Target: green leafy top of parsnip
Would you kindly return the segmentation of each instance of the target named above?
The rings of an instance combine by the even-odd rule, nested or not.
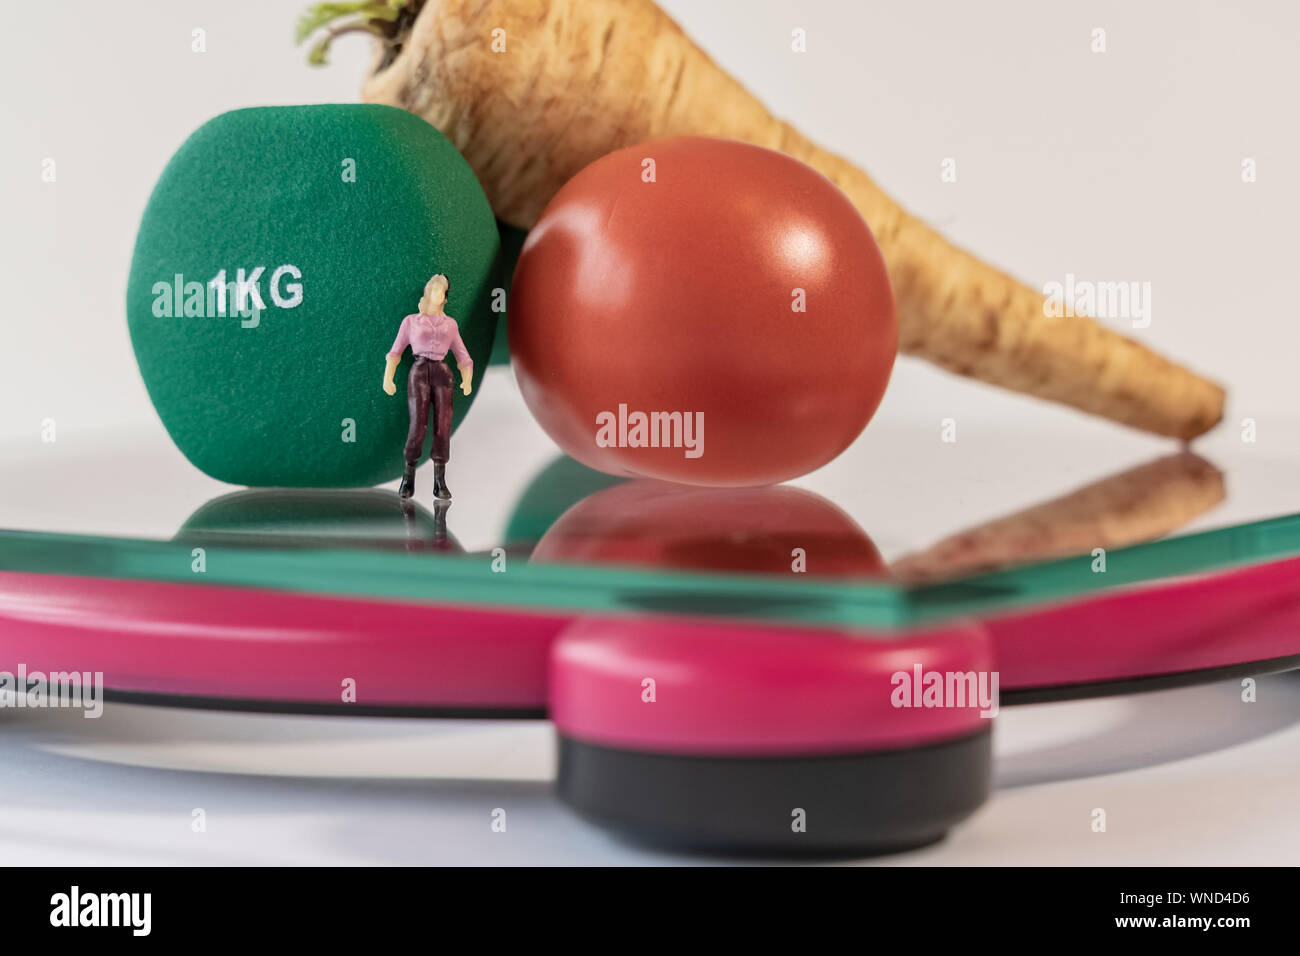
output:
[[[299,45],[321,30],[325,31],[308,52],[308,63],[316,66],[325,65],[331,42],[340,35],[357,32],[370,34],[388,42],[393,46],[393,55],[422,4],[422,0],[346,0],[346,2],[327,2],[315,4],[300,17],[295,30],[295,41]]]

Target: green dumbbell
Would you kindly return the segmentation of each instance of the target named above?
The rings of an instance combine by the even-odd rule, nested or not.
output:
[[[320,105],[245,109],[219,115],[196,131],[169,161],[148,203],[139,231],[127,291],[127,314],[132,343],[148,393],[168,433],[188,460],[215,479],[252,486],[365,486],[391,480],[401,473],[408,418],[404,386],[410,354],[404,356],[395,397],[382,392],[384,360],[403,317],[414,312],[431,274],[449,277],[446,313],[455,318],[479,379],[489,363],[498,313],[504,309],[497,227],[489,204],[470,167],[440,132],[410,112],[380,105]],[[455,390],[453,428],[461,421],[472,399]]]

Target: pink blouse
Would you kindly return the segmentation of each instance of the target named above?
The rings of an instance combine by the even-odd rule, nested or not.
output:
[[[438,361],[444,359],[449,349],[454,353],[458,366],[467,369],[472,367],[472,360],[460,336],[456,320],[444,314],[432,316],[418,313],[406,316],[403,320],[388,356],[399,357],[408,345],[414,354]]]

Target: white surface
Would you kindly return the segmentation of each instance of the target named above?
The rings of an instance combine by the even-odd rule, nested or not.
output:
[[[1153,282],[1153,324],[1138,336],[1230,386],[1229,422],[1202,447],[1211,458],[1254,454],[1295,461],[1295,364],[1300,337],[1294,306],[1297,125],[1286,120],[1299,76],[1300,7],[1289,3],[1095,2],[770,2],[665,0],[664,6],[779,114],[864,166],[910,207],[968,246],[1036,285],[1071,272],[1083,278]],[[133,364],[121,305],[137,219],[165,159],[200,122],[225,109],[261,104],[355,100],[367,52],[360,42],[341,42],[327,71],[308,71],[289,37],[304,0],[104,3],[13,4],[0,31],[0,198],[0,277],[7,299],[0,325],[0,496],[10,509],[26,467],[62,481],[102,479],[39,461],[41,420],[55,418],[64,461],[101,462],[110,482],[126,435],[159,428]],[[10,863],[321,863],[678,862],[680,858],[627,846],[574,819],[549,794],[550,736],[545,725],[450,724],[161,712],[121,705],[97,722],[69,713],[0,714],[0,859]],[[1297,806],[1300,681],[1264,679],[1258,704],[1238,703],[1236,684],[1004,712],[997,732],[999,787],[992,801],[947,842],[889,863],[1296,863],[1300,858]],[[1014,478],[1031,460],[1056,478],[1043,497],[1172,450],[1170,444],[954,378],[904,359],[868,437],[914,429],[937,437],[941,418],[956,417],[964,442],[989,433],[1035,436],[985,474],[971,521],[1026,505]],[[927,475],[865,456],[831,465],[818,479],[833,498],[914,488]],[[896,534],[867,526],[884,551],[945,532],[964,506],[934,485],[934,504]],[[123,483],[123,509],[143,507],[170,530],[199,502],[160,483],[149,489]],[[1241,418],[1258,420],[1259,443],[1239,445]],[[790,53],[792,28],[808,30],[809,53]],[[1108,53],[1088,52],[1093,28],[1107,29]],[[1093,807],[1108,810],[1108,833],[1088,830]],[[508,833],[490,833],[489,813],[507,808]],[[194,27],[207,29],[208,53],[189,52]],[[939,181],[944,157],[958,160],[958,183]],[[1244,157],[1257,159],[1259,182],[1240,182]],[[190,832],[192,808],[208,812],[208,833]],[[43,158],[57,160],[57,184],[39,181]]]
[[[839,459],[791,484],[816,492],[847,512],[889,562],[977,524],[1039,504],[1174,452],[1177,446],[1115,428],[1053,428],[1040,421],[1011,426],[988,421],[961,426],[957,443],[938,442],[938,432],[883,415]],[[238,489],[205,476],[186,461],[157,423],[99,428],[79,438],[46,444],[13,437],[0,442],[0,528],[168,539],[204,504]],[[468,551],[484,551],[501,544],[513,510],[530,481],[559,455],[555,446],[530,416],[506,367],[489,368],[478,399],[454,439],[448,480],[457,493],[447,519],[449,530]],[[1242,443],[1237,432],[1221,428],[1196,444],[1196,451],[1224,472],[1225,498],[1175,531],[1183,534],[1300,512],[1300,416],[1274,418],[1267,441]],[[425,506],[432,479],[428,464],[417,475],[418,502]],[[988,391],[980,391],[962,406],[974,416],[986,412]]]
[[[109,704],[98,721],[70,711],[0,712],[0,856],[11,864],[264,864],[345,865],[684,864],[721,862],[721,857],[682,855],[628,843],[574,816],[552,793],[553,741],[549,724],[238,715]],[[940,844],[914,852],[866,861],[899,865],[1091,865],[1300,864],[1300,821],[1294,812],[1300,780],[1300,674],[1259,679],[1257,703],[1242,703],[1236,681],[1120,698],[1004,709],[995,728],[996,782],[992,800]],[[1106,833],[1090,829],[1095,808],[1106,810]],[[493,810],[506,810],[506,832],[492,832]],[[190,829],[195,808],[205,811],[206,833]]]

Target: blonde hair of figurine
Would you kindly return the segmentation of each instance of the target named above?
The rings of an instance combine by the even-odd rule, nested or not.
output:
[[[444,274],[435,274],[427,282],[422,296],[418,304],[419,313],[427,315],[437,315],[441,313],[446,301],[447,293],[449,289],[449,281]]]

